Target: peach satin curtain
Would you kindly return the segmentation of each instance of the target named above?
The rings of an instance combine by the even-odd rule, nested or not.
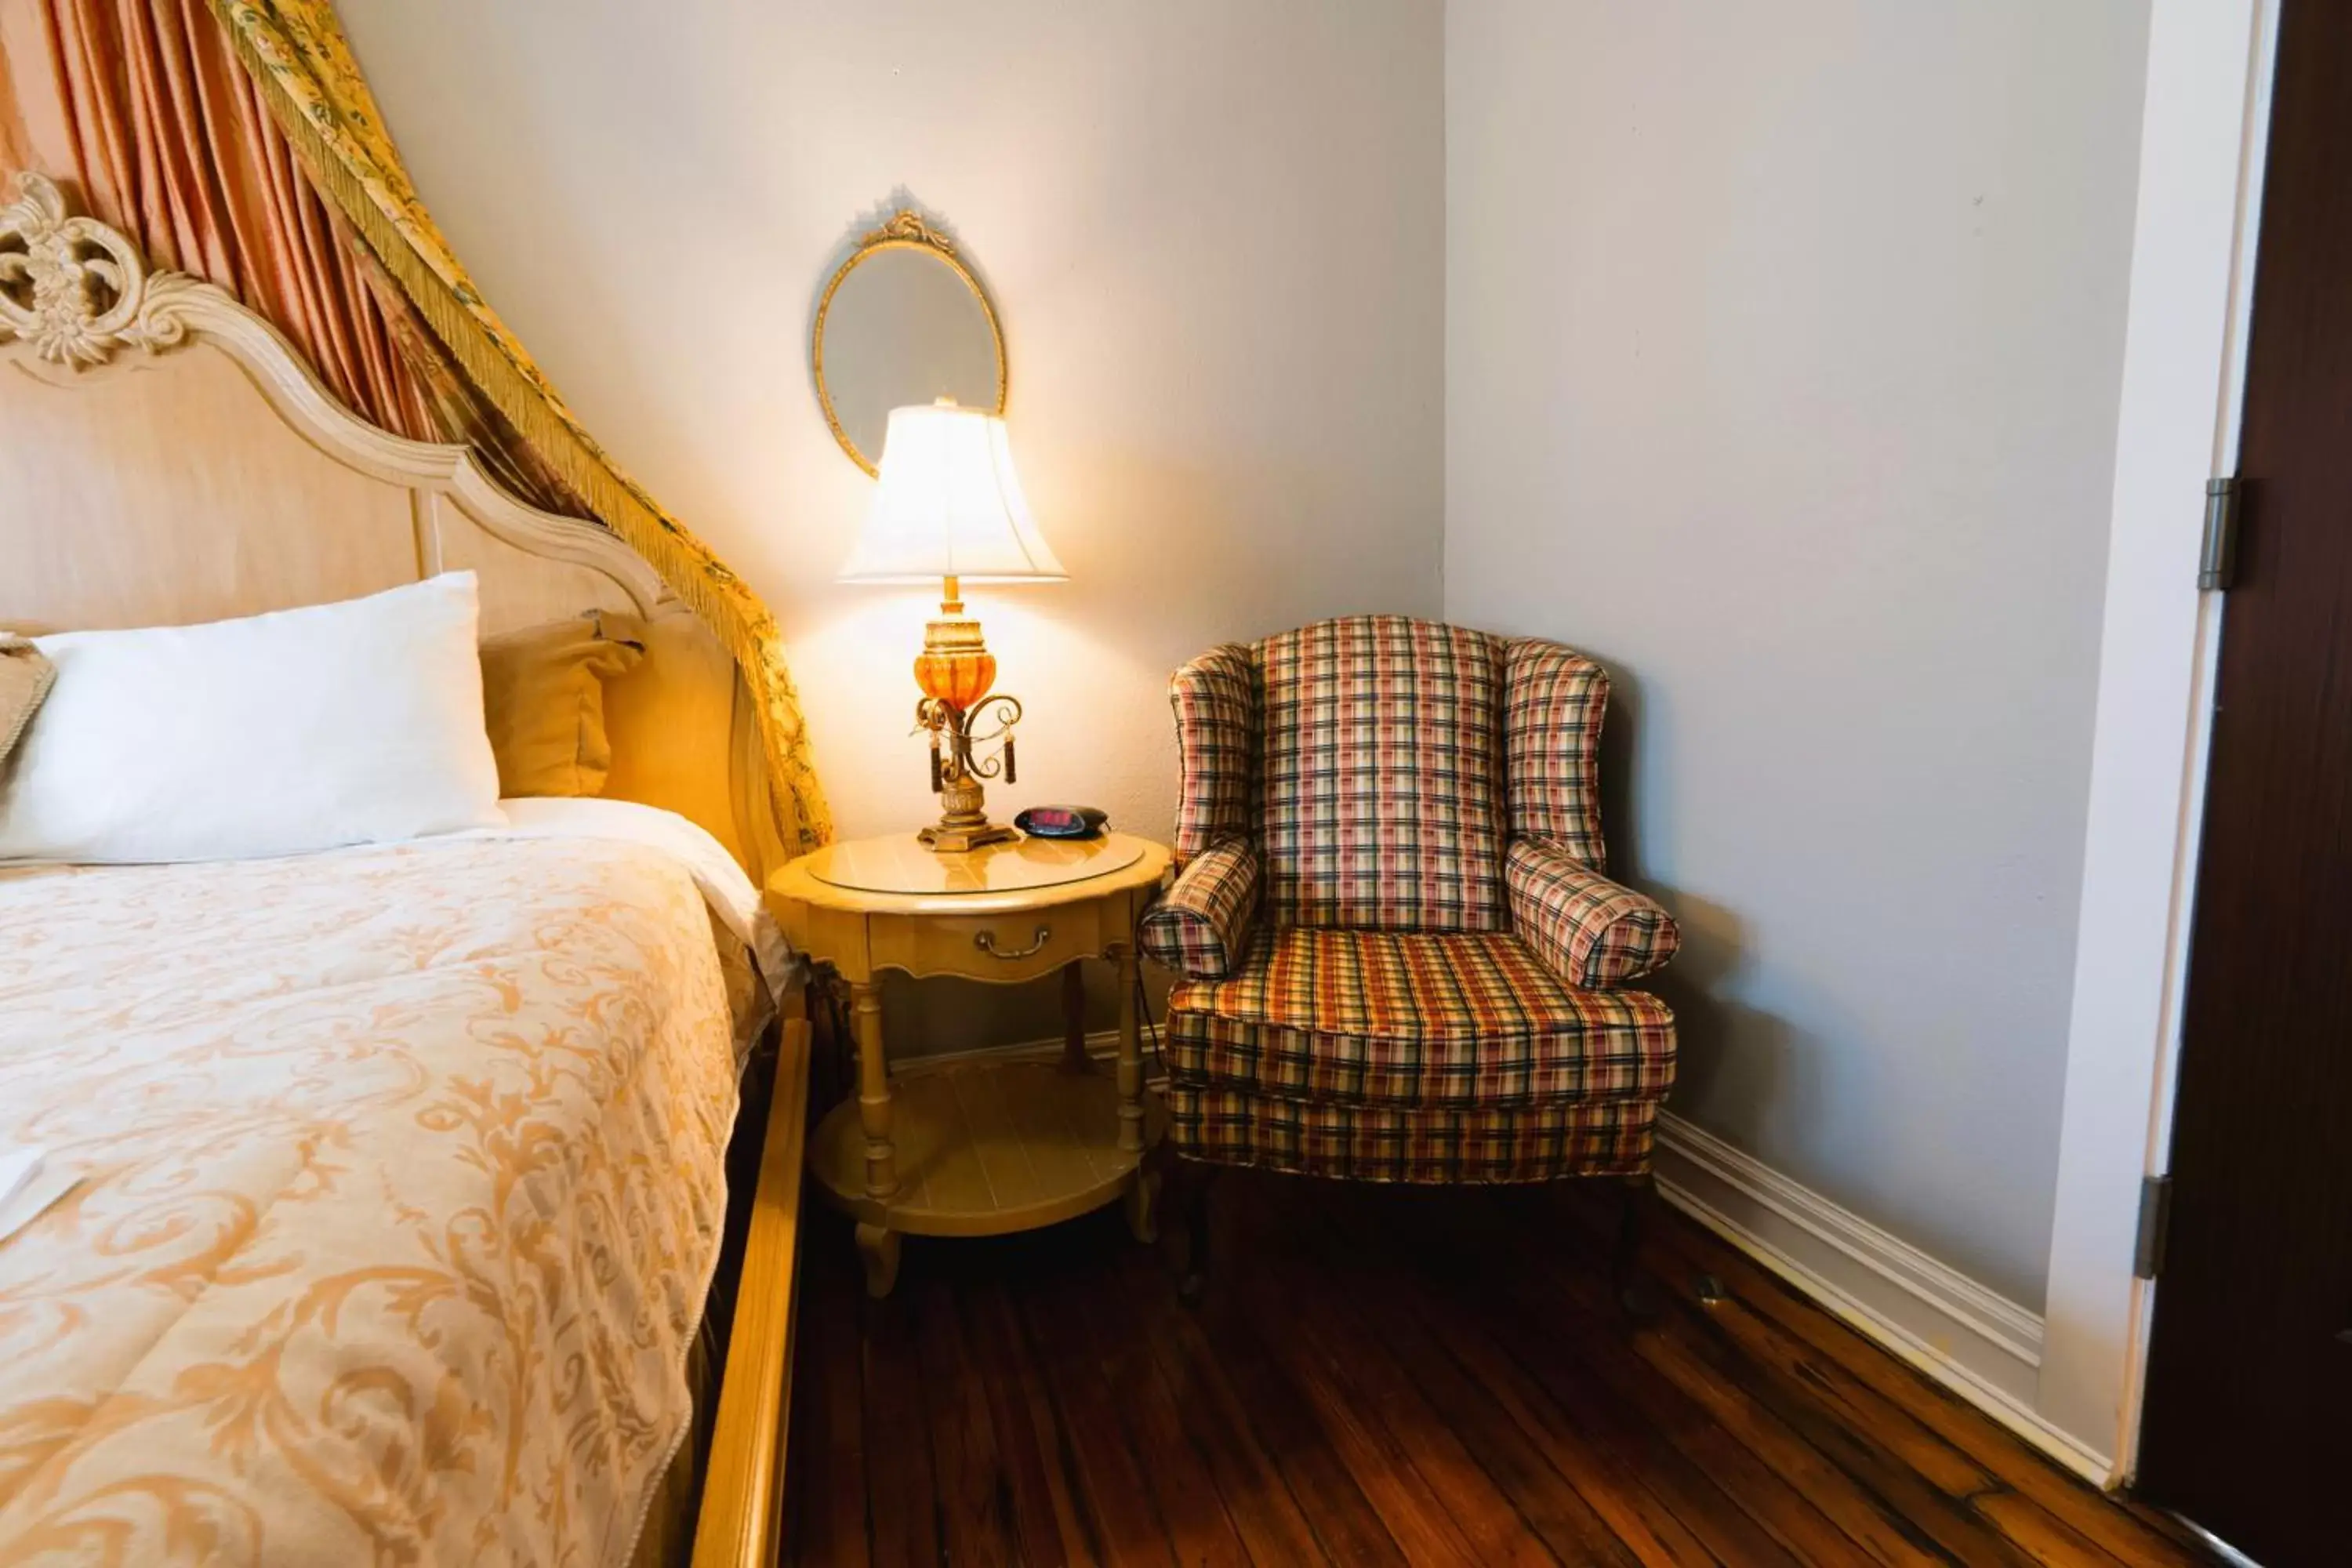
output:
[[[75,187],[84,210],[132,237],[153,263],[216,282],[283,331],[337,396],[376,426],[418,440],[470,445],[506,487],[547,510],[578,513],[580,504],[471,388],[390,279],[319,193],[205,0],[0,0],[0,174],[27,166]]]
[[[19,130],[9,151],[27,165],[77,185],[86,211],[134,237],[155,265],[188,272],[217,283],[284,331],[336,395],[374,424],[416,439],[441,440],[441,432],[362,272],[203,0],[0,0],[0,32]]]

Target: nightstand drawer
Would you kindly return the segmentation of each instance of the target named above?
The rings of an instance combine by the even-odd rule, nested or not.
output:
[[[1129,932],[1109,928],[1130,906],[1124,896],[999,914],[903,918],[880,913],[867,917],[871,960],[875,969],[902,968],[917,975],[955,974],[985,981],[1017,981],[1054,973],[1070,961],[1100,956],[1108,946],[1129,939]]]

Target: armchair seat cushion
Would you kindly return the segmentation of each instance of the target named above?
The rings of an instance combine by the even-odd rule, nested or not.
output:
[[[1260,931],[1240,966],[1226,978],[1181,983],[1170,996],[1168,1068],[1178,1088],[1218,1089],[1358,1106],[1479,1110],[1662,1099],[1673,1081],[1675,1030],[1667,1006],[1643,992],[1578,990],[1564,984],[1516,934],[1496,931],[1391,931],[1289,926]]]

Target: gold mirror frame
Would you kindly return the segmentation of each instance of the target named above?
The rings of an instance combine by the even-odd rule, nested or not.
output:
[[[979,304],[992,341],[996,369],[996,397],[991,412],[1002,416],[1005,409],[1009,379],[1005,342],[993,305],[973,271],[963,262],[954,245],[911,209],[900,209],[880,226],[869,231],[829,279],[822,293],[811,331],[811,362],[820,405],[831,432],[846,455],[870,476],[878,477],[878,465],[860,451],[842,425],[824,377],[824,345],[825,324],[836,290],[856,267],[883,250],[908,249],[929,253],[955,271]]]

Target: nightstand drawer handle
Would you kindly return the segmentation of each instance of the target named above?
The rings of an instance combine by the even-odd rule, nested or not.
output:
[[[1034,931],[1034,939],[1029,946],[1016,950],[1000,951],[996,946],[993,932],[984,930],[975,933],[973,942],[976,948],[1001,960],[1014,961],[1031,956],[1045,949],[1051,938],[1050,927],[1041,924]]]

